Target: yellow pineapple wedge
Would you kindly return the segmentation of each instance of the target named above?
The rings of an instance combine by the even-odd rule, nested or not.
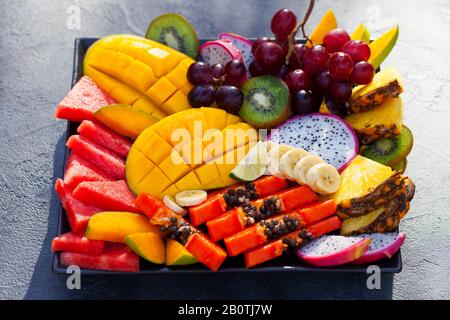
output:
[[[341,184],[339,190],[328,197],[334,199],[338,206],[337,213],[340,218],[345,218],[363,215],[370,211],[380,207],[390,199],[395,191],[402,188],[405,181],[405,177],[395,172],[389,167],[359,155],[358,155],[341,174]]]
[[[380,207],[362,216],[349,218],[344,220],[341,229],[341,234],[346,236],[370,233],[383,233],[392,232],[396,230],[401,220],[407,213],[410,207],[410,202],[414,196],[415,186],[409,178],[404,177],[404,183],[402,187],[395,192],[393,198]]]
[[[394,135],[401,134],[402,130],[403,108],[403,104],[402,99],[398,97],[399,98],[391,98],[385,101],[382,105],[368,111],[349,115],[345,119],[348,123],[355,131],[363,144],[368,144],[378,139],[390,137]]]
[[[357,113],[367,111],[381,105],[389,98],[399,96],[404,90],[403,82],[401,77],[395,69],[391,67],[389,67],[375,74],[372,82],[367,85],[358,86],[354,88],[350,101],[349,111],[352,113]]]

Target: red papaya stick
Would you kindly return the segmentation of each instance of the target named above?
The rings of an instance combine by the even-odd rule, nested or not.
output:
[[[253,182],[248,183],[244,185],[240,184],[229,188],[218,193],[209,198],[203,204],[189,208],[189,214],[192,225],[197,226],[202,224],[214,218],[219,216],[230,209],[244,205],[246,201],[264,197],[275,193],[283,189],[287,188],[288,185],[285,179],[272,176],[266,176]]]
[[[273,241],[267,244],[253,249],[244,253],[246,267],[250,268],[260,264],[274,259],[280,256],[290,248],[296,248],[310,239],[316,238],[341,228],[341,221],[335,215],[334,217],[328,218],[305,228],[300,231],[295,231],[279,239]]]
[[[156,198],[146,193],[141,193],[136,199],[134,203],[138,207],[144,212],[153,224],[159,225],[162,232],[171,238],[181,243],[195,258],[213,271],[217,271],[227,256],[226,252],[219,246],[214,243],[205,235],[191,225],[182,217],[178,215],[165,206],[163,202]]]
[[[270,219],[260,221],[260,223],[250,227],[236,234],[224,239],[229,255],[234,256],[258,246],[277,238],[281,237],[289,233],[321,220],[336,213],[336,204],[334,200],[327,200],[308,207],[296,210],[286,214],[279,215]]]
[[[213,241],[217,241],[242,231],[246,226],[250,226],[263,219],[272,215],[284,212],[288,212],[292,210],[317,201],[320,198],[307,186],[299,186],[281,191],[271,196],[251,202],[245,205],[241,208],[237,208],[227,212],[220,216],[207,222],[208,233]]]

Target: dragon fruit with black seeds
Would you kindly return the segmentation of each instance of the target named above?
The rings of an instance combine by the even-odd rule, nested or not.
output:
[[[254,57],[251,51],[253,43],[253,42],[246,38],[242,36],[232,33],[222,33],[220,34],[219,35],[219,39],[225,39],[231,41],[232,44],[239,49],[242,55],[247,72],[248,77],[250,75],[248,71],[250,63],[254,60]]]
[[[352,262],[355,264],[366,264],[374,262],[380,260],[384,258],[391,258],[400,248],[403,244],[406,238],[406,233],[395,233],[384,233],[386,234],[379,233],[369,234],[358,236],[361,238],[370,238],[372,241],[367,252],[360,258]]]
[[[368,250],[371,240],[368,236],[367,238],[361,237],[349,237],[332,235],[330,236],[324,236],[314,240],[304,245],[297,250],[297,255],[299,259],[315,266],[322,267],[336,266],[346,264],[354,261],[362,257]]]
[[[294,116],[272,130],[268,140],[281,144],[285,144],[306,150],[312,154],[316,155],[334,167],[340,172],[349,164],[358,153],[359,149],[359,143],[356,135],[353,129],[343,120],[337,116],[331,114],[311,113],[312,114]]]
[[[206,42],[200,47],[199,51],[200,55],[200,59],[211,66],[215,64],[221,64],[225,65],[228,61],[233,60],[238,60],[243,61],[243,57],[241,51],[229,40],[224,39],[220,40],[215,40]]]

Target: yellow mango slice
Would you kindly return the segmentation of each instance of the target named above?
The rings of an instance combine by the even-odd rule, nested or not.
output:
[[[108,105],[97,110],[94,115],[98,120],[115,131],[134,140],[146,128],[157,122],[158,120],[152,116],[128,105]]]
[[[137,184],[136,189],[132,191],[139,195],[142,192],[147,192],[151,194],[159,194],[165,189],[171,185],[171,181],[170,180],[159,167],[155,167],[152,171],[143,178],[140,183]]]
[[[197,176],[192,170],[191,172],[186,175],[177,182],[175,183],[176,187],[180,190],[202,189],[202,185]]]
[[[329,9],[322,18],[319,23],[309,37],[310,41],[307,42],[307,46],[311,48],[313,44],[322,44],[324,36],[330,31],[337,28],[337,23],[336,18],[333,11]]]
[[[165,261],[165,244],[163,238],[159,234],[151,232],[146,233],[136,233],[125,236],[125,243],[135,252],[140,256],[146,260],[153,263],[158,264],[163,264]]]
[[[371,42],[370,41],[370,33],[369,31],[364,24],[359,24],[352,34],[351,35],[351,39],[354,40],[361,40],[366,42],[367,43]]]
[[[185,56],[181,54],[173,54],[173,51],[167,49],[167,48],[158,47],[154,47],[149,49],[144,52],[143,61],[152,66],[153,71],[157,77],[161,77],[166,74],[170,71],[173,70],[176,65],[181,62],[181,61]]]
[[[127,212],[120,212],[106,211],[104,212],[100,212],[90,217],[86,231],[86,236],[88,239],[99,240],[114,242],[124,242],[125,236],[135,233],[146,232],[150,232],[159,233],[159,228],[156,226],[150,223],[148,218],[139,214]]]
[[[166,173],[170,181],[174,182],[182,176],[186,174],[190,171],[190,167],[186,164],[183,158],[176,152],[172,152],[169,156],[164,159],[159,165],[159,167],[162,171]]]
[[[172,266],[175,265],[188,265],[193,264],[199,262],[183,245],[176,241],[169,238],[166,242],[166,265]]]
[[[191,108],[187,96],[181,91],[177,91],[161,105],[161,109],[170,114],[171,114]]]
[[[172,146],[167,143],[165,139],[164,139],[150,128],[150,130],[144,134],[145,132],[138,137],[135,142],[136,148],[140,150],[144,155],[155,163],[160,163],[164,159],[170,155],[172,151]]]
[[[219,129],[224,128],[228,125],[227,118],[228,120],[228,113],[222,109],[214,108],[207,108],[207,112],[203,112],[203,108],[198,109],[204,113],[205,121],[207,125],[208,129],[211,128],[215,128]]]
[[[127,169],[126,172],[126,176],[128,183],[128,185],[131,190],[135,190],[137,185],[155,168],[155,164],[143,154],[141,151],[136,148],[131,148],[129,153],[127,157],[126,164]]]
[[[166,75],[166,78],[178,89],[182,88],[184,86],[189,83],[188,79],[187,78],[187,72],[190,65],[194,62],[192,59],[188,58],[182,61],[171,71]]]
[[[163,76],[146,92],[146,95],[155,103],[160,105],[168,99],[177,89],[167,78]]]
[[[159,108],[146,97],[142,97],[133,103],[133,107],[137,109],[150,114],[159,120],[167,116],[167,114],[159,109]]]
[[[369,61],[376,70],[390,53],[395,45],[399,35],[399,26],[397,25],[371,43],[370,42],[369,46],[371,50],[371,55]]]
[[[177,193],[181,192],[181,190],[180,190],[174,185],[173,185],[169,187],[163,191],[163,195],[168,195],[172,197],[175,197]]]

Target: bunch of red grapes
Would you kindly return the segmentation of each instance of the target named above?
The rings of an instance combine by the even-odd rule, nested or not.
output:
[[[192,64],[189,68],[187,74],[188,80],[194,85],[193,89],[189,92],[188,97],[190,103],[192,107],[207,107],[212,106],[215,102],[218,107],[230,113],[238,113],[243,103],[243,94],[240,89],[240,85],[247,79],[245,66],[241,60],[231,60],[226,65],[218,64],[210,66],[203,62],[197,62]]]
[[[348,112],[348,105],[352,92],[352,85],[361,85],[370,83],[374,75],[374,68],[368,61],[370,54],[370,48],[366,42],[358,40],[352,40],[347,32],[341,29],[332,30],[323,38],[323,45],[315,45],[310,48],[304,44],[295,44],[287,65],[286,60],[289,49],[289,35],[296,29],[297,19],[294,13],[286,8],[275,13],[271,22],[271,29],[275,36],[275,41],[265,38],[258,38],[251,47],[255,59],[248,68],[252,76],[258,76],[268,74],[274,75],[283,79],[289,88],[292,95],[292,109],[295,113],[304,114],[318,111],[324,98],[329,111],[344,117]]]

